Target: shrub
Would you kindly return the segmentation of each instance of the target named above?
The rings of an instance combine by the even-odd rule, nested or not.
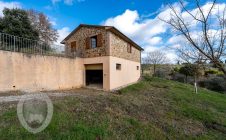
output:
[[[205,74],[206,76],[210,74],[217,75],[223,75],[223,72],[220,71],[216,69],[210,69],[212,70],[205,71]]]
[[[224,92],[225,94],[226,90],[226,85],[225,87],[226,83],[226,79],[225,78],[216,76],[217,77],[213,77],[213,78],[201,81],[198,83],[200,87],[202,87],[206,88],[210,90],[221,92]]]
[[[184,75],[179,73],[175,73],[172,77],[172,80],[184,83],[185,81],[185,76]]]
[[[178,72],[179,72],[180,68],[179,67],[175,67],[173,70],[173,71]]]
[[[154,75],[156,77],[168,79],[170,74],[171,74],[169,70],[167,69],[160,69],[156,70],[156,71]]]

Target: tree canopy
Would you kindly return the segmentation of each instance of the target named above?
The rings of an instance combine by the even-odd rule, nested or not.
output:
[[[36,11],[31,9],[32,10],[28,10],[27,12],[32,25],[38,32],[39,34],[39,39],[42,41],[47,43],[48,44],[53,43],[51,42],[57,41],[58,35],[58,33],[56,29],[54,29],[50,21],[46,15],[44,13]]]
[[[32,26],[30,20],[29,21],[28,15],[26,11],[21,9],[10,9],[6,8],[3,10],[3,14],[4,16],[0,18],[0,32],[1,32],[17,36],[25,38],[34,39],[32,40],[37,40],[39,39],[39,35],[38,31],[34,28]]]
[[[34,10],[28,10],[28,11],[21,9],[11,9],[5,8],[3,11],[3,17],[0,17],[0,32],[1,32],[17,36],[34,40],[39,40],[44,42],[44,43],[49,45],[49,44],[54,42],[57,40],[58,36],[57,30],[53,28],[51,23],[46,15],[43,13],[38,12]]]

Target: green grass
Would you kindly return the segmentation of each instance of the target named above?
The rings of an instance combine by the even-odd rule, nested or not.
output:
[[[17,118],[16,111],[16,106],[8,109],[0,113],[0,139],[52,139],[56,140],[67,139],[85,139],[83,140],[108,139],[112,140],[119,139],[139,140],[148,139],[154,139],[158,140],[165,139],[226,139],[226,95],[199,88],[198,94],[193,93],[193,86],[162,79],[145,77],[142,81],[136,84],[132,85],[120,90],[119,94],[108,93],[94,96],[81,97],[77,96],[72,96],[54,100],[54,112],[52,120],[49,126],[43,131],[34,135],[26,131],[20,124]]]

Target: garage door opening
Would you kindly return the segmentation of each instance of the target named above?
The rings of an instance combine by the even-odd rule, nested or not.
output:
[[[100,65],[86,65],[86,86],[89,87],[93,88],[102,89],[103,87],[103,71],[102,64]]]

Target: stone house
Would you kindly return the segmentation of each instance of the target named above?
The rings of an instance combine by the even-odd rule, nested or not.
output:
[[[81,24],[64,39],[61,43],[65,45],[65,52],[69,55],[74,56],[75,58],[80,60],[80,65],[77,67],[82,67],[83,73],[83,86],[86,86],[102,88],[105,90],[113,90],[136,82],[139,80],[141,72],[141,52],[143,49],[133,41],[126,36],[114,27],[110,26],[106,26],[88,25]]]

